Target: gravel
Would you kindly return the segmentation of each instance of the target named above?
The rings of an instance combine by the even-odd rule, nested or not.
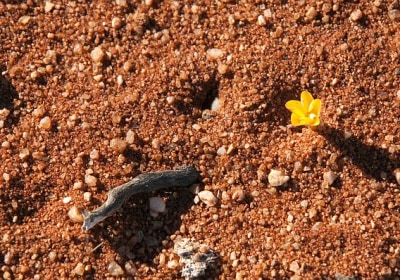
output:
[[[0,255],[7,258],[1,265],[0,278],[11,279],[129,278],[146,279],[180,279],[183,266],[173,248],[176,241],[187,238],[212,248],[218,258],[205,270],[205,279],[393,279],[399,275],[400,206],[399,71],[399,1],[217,1],[119,1],[8,1],[0,3]],[[70,210],[72,205],[92,210],[106,200],[108,191],[142,173],[170,169],[183,164],[195,165],[201,174],[199,184],[191,189],[142,194],[132,197],[118,212],[88,233],[82,233],[79,210]],[[290,114],[283,105],[289,100],[296,99],[304,89],[323,102],[321,117],[323,124],[315,130],[290,126]],[[149,213],[148,199],[159,196],[169,205],[163,214],[153,218]],[[272,170],[280,170],[281,183],[290,178],[283,186],[272,187],[267,179]],[[63,197],[71,197],[73,203],[63,204]],[[207,191],[205,202],[199,199]]]

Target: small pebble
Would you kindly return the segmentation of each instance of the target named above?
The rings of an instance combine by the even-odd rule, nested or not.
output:
[[[75,182],[73,186],[73,189],[76,190],[81,190],[83,187],[83,182],[79,181],[77,182]]]
[[[227,73],[228,71],[228,65],[227,65],[223,63],[219,63],[217,69],[217,70],[219,73],[219,74],[223,75]]]
[[[114,29],[118,29],[122,26],[122,22],[121,18],[117,17],[114,17],[111,22],[111,24]]]
[[[110,145],[111,149],[112,149],[117,152],[121,153],[125,150],[127,146],[127,142],[124,140],[117,138],[115,138],[110,141]]]
[[[242,189],[238,189],[234,191],[232,195],[232,199],[235,201],[240,202],[244,200],[245,198],[245,193]]]
[[[223,56],[223,51],[221,49],[213,48],[212,49],[208,49],[207,52],[207,56],[210,60],[214,60],[219,58]]]
[[[296,274],[298,274],[300,269],[300,266],[297,261],[294,261],[290,263],[289,270],[295,273]]]
[[[400,168],[396,169],[395,169],[393,173],[395,177],[397,183],[400,187]]]
[[[83,221],[83,217],[81,213],[76,206],[72,206],[68,212],[68,216],[73,222],[78,223],[82,223]]]
[[[267,22],[266,21],[264,16],[263,15],[259,15],[257,19],[257,24],[260,26],[265,26]]]
[[[71,202],[72,198],[70,197],[64,197],[62,201],[63,201],[64,204],[66,204],[70,202]]]
[[[133,261],[131,260],[130,260],[126,262],[124,266],[125,268],[126,273],[132,276],[135,276],[137,270],[135,266]]]
[[[57,258],[57,253],[54,251],[50,251],[48,255],[49,260],[52,262],[54,262]]]
[[[268,176],[268,180],[271,186],[275,187],[284,185],[286,183],[290,180],[289,176],[285,175],[281,171],[272,169],[269,174]]]
[[[166,204],[162,198],[160,197],[152,197],[149,199],[150,209],[150,210],[156,213],[160,213],[164,212],[166,208]]]
[[[223,145],[222,147],[218,148],[217,153],[217,155],[221,156],[226,154],[226,149]]]
[[[175,97],[173,96],[169,96],[166,98],[167,104],[172,105],[175,101]]]
[[[207,190],[205,190],[198,193],[198,195],[199,199],[208,206],[215,206],[218,202],[218,200],[212,192]]]
[[[76,275],[83,276],[84,272],[85,272],[84,267],[84,266],[80,261],[76,266],[71,273],[72,275]]]
[[[116,3],[118,6],[127,7],[127,1],[125,0],[116,0]]]
[[[126,134],[126,138],[125,139],[128,144],[133,144],[135,141],[136,136],[135,132],[131,131],[133,130],[128,130]]]
[[[39,123],[39,127],[46,130],[50,130],[51,128],[52,122],[51,124],[51,119],[47,116],[43,118],[42,118]]]
[[[99,158],[99,154],[98,150],[94,149],[90,152],[89,157],[93,160],[98,160]]]
[[[317,12],[315,8],[315,6],[314,8],[313,6],[309,8],[306,13],[306,18],[309,20],[313,20],[317,14]]]
[[[91,52],[91,57],[93,61],[97,63],[97,62],[101,62],[104,58],[105,54],[101,47],[98,47],[94,48]]]
[[[92,187],[96,186],[97,182],[97,178],[91,175],[87,174],[85,175],[85,179],[84,179],[86,184],[90,187]]]
[[[354,22],[355,22],[361,19],[363,15],[362,11],[360,9],[356,9],[358,10],[353,11],[350,16],[350,20]]]
[[[331,171],[328,171],[323,174],[323,178],[324,182],[328,184],[329,186],[333,184],[334,182],[338,177],[339,176],[335,174],[335,173]]]
[[[109,273],[113,276],[120,276],[124,274],[124,272],[120,265],[114,261],[110,262],[107,269]]]
[[[54,8],[55,4],[48,1],[47,2],[46,0],[44,9],[47,14],[49,12]]]
[[[213,101],[211,105],[211,108],[209,108],[213,111],[216,111],[220,106],[220,101],[218,97],[216,97]]]
[[[90,192],[84,192],[83,197],[85,201],[90,202],[92,197],[92,193]]]

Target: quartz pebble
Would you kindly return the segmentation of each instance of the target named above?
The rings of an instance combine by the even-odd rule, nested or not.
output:
[[[84,192],[83,197],[85,201],[90,202],[92,197],[92,193],[90,192]]]
[[[217,155],[221,156],[225,154],[226,154],[226,149],[223,145],[222,147],[218,148],[217,153]]]
[[[337,176],[334,172],[330,171],[328,171],[324,173],[323,176],[324,183],[328,184],[329,186],[333,184],[336,179],[337,179],[338,175]]]
[[[353,11],[350,16],[350,20],[354,22],[355,22],[361,19],[363,15],[362,11],[360,9],[356,9],[358,10]]]
[[[75,267],[72,272],[72,275],[76,275],[83,276],[85,271],[84,268],[84,266],[80,261]]]
[[[63,203],[66,204],[70,202],[71,202],[72,198],[70,197],[64,197],[63,199]]]
[[[151,197],[149,200],[149,204],[150,210],[156,213],[160,213],[164,212],[166,208],[166,204],[162,198],[160,197]]]
[[[205,190],[198,193],[198,195],[199,199],[208,206],[215,206],[218,202],[218,200],[212,192],[207,190]]]
[[[93,49],[91,53],[91,57],[94,62],[101,62],[104,58],[105,54],[101,47],[97,47]]]
[[[120,276],[124,274],[124,272],[120,265],[114,261],[110,262],[107,269],[109,273],[113,276]]]
[[[400,187],[400,168],[396,169],[395,169],[393,173],[395,177],[397,183]]]
[[[42,118],[39,123],[39,127],[45,130],[50,130],[51,128],[51,119],[47,116],[43,118]]]
[[[72,206],[68,212],[68,216],[73,222],[78,223],[82,223],[83,221],[83,217],[81,213],[76,206]]]
[[[87,174],[85,175],[85,179],[84,179],[86,184],[90,187],[92,187],[96,186],[97,182],[97,178],[89,174]]]
[[[281,171],[273,169],[272,169],[269,174],[268,177],[268,181],[270,184],[270,185],[274,187],[281,186],[288,182],[290,178]]]
[[[110,145],[111,149],[112,149],[117,152],[121,153],[125,150],[127,146],[127,142],[124,140],[117,138],[115,138],[110,141]]]
[[[207,52],[207,56],[210,60],[214,60],[219,58],[223,56],[223,51],[221,49],[213,48],[212,49],[208,49]]]

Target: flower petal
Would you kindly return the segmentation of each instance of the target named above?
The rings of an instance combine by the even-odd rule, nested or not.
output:
[[[292,112],[291,118],[291,122],[293,126],[298,126],[303,125],[301,119],[303,118],[298,115],[293,113]]]
[[[291,100],[287,102],[286,101],[285,107],[292,112],[300,116],[305,116],[306,112],[303,109],[301,102],[297,100]]]
[[[308,111],[309,107],[311,103],[314,99],[310,92],[306,91],[303,91],[301,94],[301,103],[304,109],[304,110]]]
[[[320,99],[314,99],[311,103],[308,110],[309,115],[311,113],[319,117],[321,109],[321,104],[322,104]]]

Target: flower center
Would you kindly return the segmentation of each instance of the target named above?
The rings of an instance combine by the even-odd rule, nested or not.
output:
[[[312,121],[313,120],[317,117],[315,114],[311,113],[310,115],[309,113],[309,117]]]

